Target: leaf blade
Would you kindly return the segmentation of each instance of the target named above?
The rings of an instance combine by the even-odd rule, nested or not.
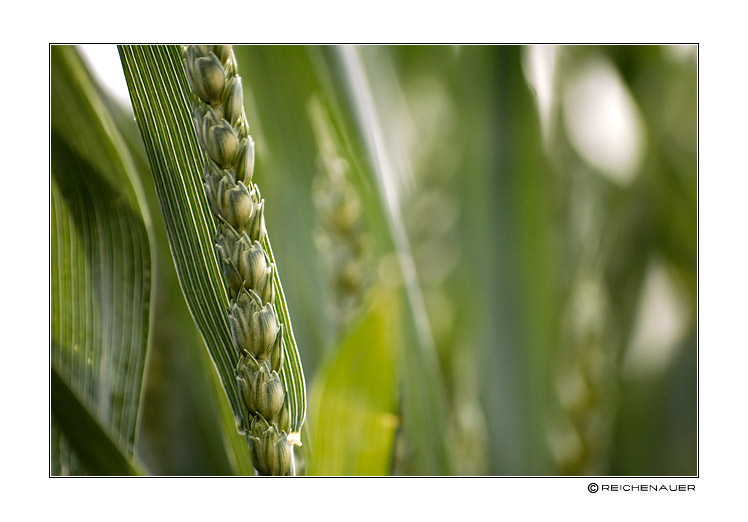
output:
[[[133,455],[145,358],[150,330],[151,256],[148,216],[141,205],[140,192],[132,161],[90,75],[73,47],[56,46],[51,49],[51,185],[50,190],[51,274],[51,362],[66,386],[77,394],[90,415],[111,434],[120,451],[129,457]],[[61,419],[52,416],[52,467],[56,470],[67,469],[85,473],[76,456],[59,431]]]
[[[169,242],[183,293],[217,370],[235,416],[247,424],[247,413],[242,403],[234,374],[239,355],[231,339],[227,316],[229,304],[228,295],[219,268],[213,244],[217,225],[208,207],[201,178],[203,160],[191,119],[191,106],[187,81],[183,68],[181,49],[177,46],[120,46],[120,53],[137,120],[144,140],[166,226]],[[287,387],[291,407],[292,431],[299,431],[306,414],[306,393],[300,358],[293,334],[289,315],[283,301],[279,275],[276,270],[275,278],[278,295],[276,308],[283,323],[287,358],[280,375]],[[265,247],[272,259],[270,240],[265,238]]]

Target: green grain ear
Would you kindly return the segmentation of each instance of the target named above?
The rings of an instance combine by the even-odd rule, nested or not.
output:
[[[206,194],[215,217],[233,230],[228,234],[219,231],[215,239],[225,267],[226,283],[232,290],[229,316],[235,348],[241,355],[236,371],[245,406],[252,420],[243,426],[249,434],[253,422],[258,416],[269,421],[269,428],[259,435],[247,435],[253,464],[260,474],[287,475],[291,464],[290,451],[286,435],[278,426],[278,415],[286,399],[286,389],[273,367],[278,367],[283,358],[283,325],[288,318],[280,318],[275,308],[276,295],[282,300],[282,292],[276,294],[277,269],[260,241],[264,235],[264,206],[251,179],[254,159],[254,144],[248,133],[243,106],[241,80],[237,74],[233,51],[224,47],[220,48],[221,59],[216,53],[217,49],[188,46],[184,49],[186,76],[192,79],[195,129],[205,157],[204,172],[229,172],[216,181],[216,176],[210,176],[205,184]],[[241,289],[233,288],[240,279]],[[241,172],[237,179],[233,172]],[[224,258],[229,251],[230,259]]]

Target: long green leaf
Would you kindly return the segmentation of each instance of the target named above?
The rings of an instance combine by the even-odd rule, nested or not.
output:
[[[227,319],[228,297],[220,272],[213,244],[217,224],[210,213],[201,180],[202,158],[192,123],[189,90],[183,67],[181,49],[177,46],[120,46],[120,53],[136,117],[147,151],[166,226],[170,247],[185,298],[217,369],[234,414],[246,423],[247,414],[242,404],[234,374],[239,355],[232,343]],[[305,387],[301,364],[280,280],[276,272],[276,308],[284,329],[287,357],[281,375],[290,398],[292,431],[298,431],[303,423],[306,407]],[[270,241],[266,238],[264,246],[274,262]]]
[[[133,455],[145,356],[148,342],[151,283],[151,263],[147,216],[144,212],[131,158],[89,74],[74,48],[54,46],[51,50],[51,224],[51,362],[62,384],[74,392],[88,412],[112,437],[118,449],[130,459]],[[70,440],[73,431],[58,432],[64,422],[53,409],[52,422],[52,474],[87,474],[108,468],[79,461],[75,449],[85,445],[86,433],[79,429],[73,433],[82,440]]]

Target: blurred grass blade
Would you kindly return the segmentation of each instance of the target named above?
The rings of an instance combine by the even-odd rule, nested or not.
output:
[[[448,461],[443,439],[446,399],[437,360],[434,342],[421,290],[418,283],[408,238],[404,228],[394,184],[397,174],[387,148],[379,118],[379,108],[375,104],[369,79],[357,47],[343,46],[330,51],[323,50],[328,76],[341,78],[344,92],[329,94],[333,100],[344,100],[347,104],[343,111],[347,109],[353,113],[356,127],[350,131],[358,145],[352,148],[364,151],[380,197],[381,212],[385,215],[391,244],[395,249],[403,276],[409,321],[403,330],[410,337],[398,356],[404,397],[403,404],[406,432],[414,453],[414,474],[448,474]],[[339,88],[336,82],[326,84],[334,89]]]
[[[557,282],[554,263],[555,257],[550,232],[553,228],[553,188],[542,150],[539,123],[532,92],[523,74],[519,49],[515,46],[469,46],[462,49],[457,65],[460,77],[474,77],[474,84],[461,83],[459,89],[465,125],[460,132],[467,136],[462,189],[469,204],[465,206],[466,256],[473,260],[470,277],[466,282],[474,293],[475,306],[472,314],[477,327],[468,334],[480,349],[481,402],[486,413],[488,435],[489,445],[488,474],[542,474],[548,457],[544,437],[543,415],[552,380],[548,372],[553,328],[552,311],[555,305]],[[491,241],[484,239],[490,229]]]
[[[68,441],[88,473],[95,475],[142,475],[124,454],[82,403],[53,366],[51,372],[51,407],[55,422]]]
[[[59,404],[56,391],[70,389],[79,397],[80,407],[110,434],[120,453],[130,459],[133,455],[145,356],[148,342],[151,289],[151,253],[147,215],[144,211],[131,158],[87,70],[74,47],[52,46],[51,51],[51,209],[51,360],[57,385],[52,391],[55,404]],[[51,473],[90,474],[109,467],[106,463],[79,460],[75,450],[80,444],[57,431],[69,420],[58,418],[55,407],[52,417]],[[80,425],[75,432],[82,437],[88,437]]]
[[[234,374],[239,355],[232,343],[227,318],[228,298],[216,257],[213,242],[216,226],[207,204],[202,183],[202,158],[191,119],[191,103],[179,46],[120,46],[120,53],[136,118],[145,144],[165,222],[171,251],[185,298],[217,369],[234,414],[247,420]],[[284,328],[287,356],[281,375],[290,397],[292,431],[298,431],[304,419],[306,406],[305,388],[301,365],[279,278],[276,270],[276,308]],[[267,239],[266,248],[272,260],[272,250]]]
[[[373,304],[344,340],[315,380],[310,417],[315,420],[312,430],[313,449],[310,456],[309,475],[359,476],[386,475],[390,473],[395,433],[397,425],[397,400],[396,349],[398,309],[397,296],[380,291]]]

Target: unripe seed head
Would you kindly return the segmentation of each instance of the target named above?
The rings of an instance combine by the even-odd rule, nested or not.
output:
[[[287,475],[290,467],[292,455],[288,438],[290,426],[289,400],[279,374],[284,364],[283,327],[274,308],[275,292],[275,267],[262,245],[265,238],[264,203],[258,188],[251,184],[254,166],[254,145],[244,111],[242,80],[237,74],[235,57],[231,45],[195,45],[184,47],[186,77],[194,94],[193,121],[200,146],[205,155],[205,173],[204,184],[210,207],[220,222],[215,240],[216,253],[231,295],[231,303],[228,311],[232,340],[242,355],[236,368],[236,376],[242,399],[252,418],[247,434],[253,464],[261,475]]]

